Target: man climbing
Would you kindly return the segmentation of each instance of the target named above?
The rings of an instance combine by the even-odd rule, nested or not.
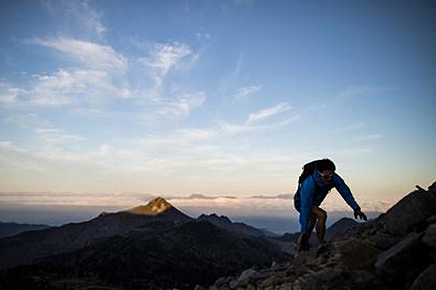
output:
[[[311,162],[303,166],[303,172],[300,177],[298,183],[298,189],[294,197],[294,203],[295,207],[300,214],[301,233],[297,242],[297,250],[296,255],[300,254],[301,250],[309,250],[309,238],[316,224],[317,239],[321,248],[325,244],[324,237],[326,229],[326,222],[327,216],[326,211],[319,207],[330,190],[335,187],[349,206],[354,210],[354,217],[362,219],[366,221],[367,217],[361,210],[359,206],[354,199],[350,190],[341,177],[335,172],[336,168],[335,164],[330,159],[324,159]]]

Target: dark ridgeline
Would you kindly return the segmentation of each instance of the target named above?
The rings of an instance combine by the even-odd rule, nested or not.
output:
[[[0,239],[6,237],[13,236],[26,231],[39,230],[50,228],[51,227],[47,225],[37,224],[39,225],[33,224],[24,224],[9,222],[1,222],[0,220]]]
[[[202,216],[198,219],[193,219],[178,210],[162,198],[156,198],[147,205],[116,213],[103,213],[91,221],[38,231],[28,232],[0,240],[0,262],[3,269],[21,265],[3,272],[3,276],[0,280],[0,289],[56,289],[56,287],[87,287],[93,285],[108,285],[120,287],[124,289],[158,289],[169,288],[192,289],[196,284],[211,285],[220,275],[231,275],[253,265],[268,266],[274,261],[288,260],[290,256],[269,240],[260,230],[241,223],[232,223],[227,217]]]
[[[231,221],[228,217],[224,216],[219,216],[215,214],[211,214],[209,215],[201,214],[197,219],[197,220],[210,222],[218,227],[225,229],[229,231],[239,233],[243,233],[250,236],[263,236],[265,235],[265,231],[256,228],[248,225],[244,223],[240,223],[238,222],[236,223]]]

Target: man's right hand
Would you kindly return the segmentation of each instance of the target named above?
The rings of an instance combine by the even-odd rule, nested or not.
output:
[[[297,254],[298,256],[301,252],[302,251],[307,251],[309,250],[309,246],[308,235],[307,233],[301,233],[297,242]]]

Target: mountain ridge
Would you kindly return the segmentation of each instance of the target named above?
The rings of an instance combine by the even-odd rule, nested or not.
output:
[[[13,236],[0,239],[0,270],[28,263],[34,259],[77,249],[114,235],[124,234],[134,229],[139,228],[145,229],[155,223],[180,224],[193,219],[171,206],[157,214],[148,215],[131,213],[127,210],[113,213],[102,214],[88,221],[66,224],[59,227],[53,227],[45,230],[26,232]],[[151,209],[158,199],[153,199],[146,207]]]
[[[0,239],[2,238],[16,235],[25,231],[29,231],[47,229],[51,227],[52,226],[41,224],[17,223],[13,222],[4,222],[0,221]]]

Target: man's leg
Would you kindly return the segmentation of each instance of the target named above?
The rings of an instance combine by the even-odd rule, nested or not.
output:
[[[316,224],[317,218],[317,216],[312,212],[310,216],[309,216],[308,233],[308,241],[310,238],[311,234],[313,231]]]
[[[324,238],[326,230],[326,223],[327,215],[326,211],[319,207],[314,207],[312,210],[312,214],[317,217],[316,218],[317,224],[316,222],[316,227],[318,242],[320,244],[324,243]]]

